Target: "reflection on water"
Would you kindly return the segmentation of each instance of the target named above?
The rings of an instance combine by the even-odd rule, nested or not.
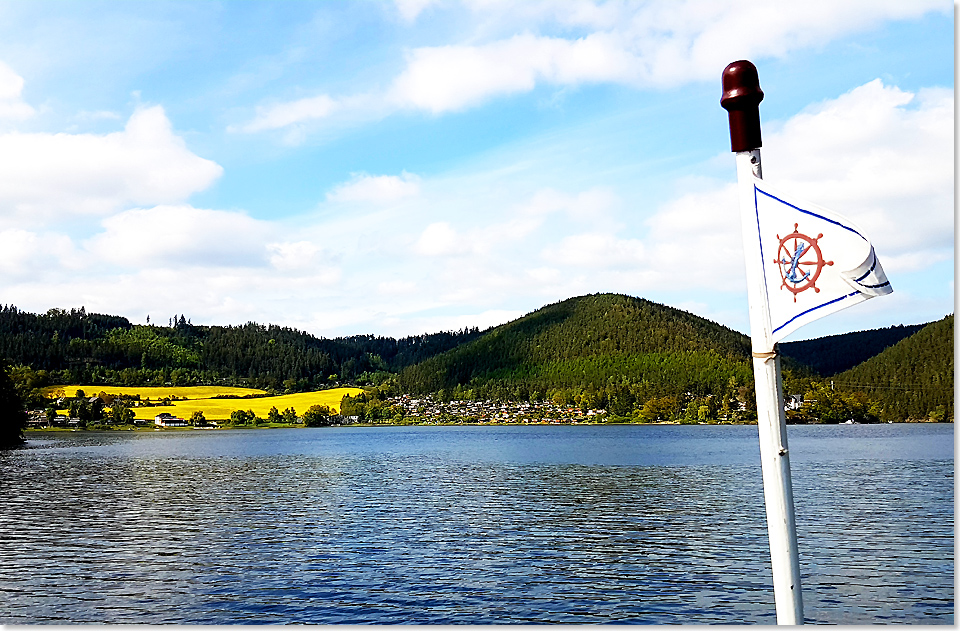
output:
[[[755,427],[621,427],[389,428],[114,434],[85,432],[32,435],[31,448],[0,456],[0,472],[9,498],[0,515],[1,623],[537,623],[775,623]],[[790,427],[807,622],[848,623],[906,622],[953,624],[953,427],[931,426]]]

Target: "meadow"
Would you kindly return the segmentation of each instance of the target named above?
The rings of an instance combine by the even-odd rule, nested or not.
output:
[[[218,421],[229,419],[234,410],[250,410],[257,416],[265,419],[271,407],[276,407],[279,412],[292,407],[300,417],[313,405],[324,405],[338,413],[343,395],[357,396],[363,390],[355,387],[347,387],[277,396],[261,396],[254,398],[213,398],[219,396],[241,397],[249,395],[267,395],[266,391],[246,388],[207,386],[173,387],[155,387],[71,385],[47,389],[51,394],[61,389],[66,396],[72,396],[80,389],[89,397],[99,394],[140,396],[141,401],[155,402],[167,398],[171,399],[168,405],[132,408],[137,419],[152,420],[160,412],[168,412],[184,419],[190,419],[194,412],[201,411],[207,420]]]

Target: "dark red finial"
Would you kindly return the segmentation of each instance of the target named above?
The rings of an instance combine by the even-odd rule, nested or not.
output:
[[[728,111],[731,142],[731,151],[736,152],[748,151],[762,147],[759,111],[759,105],[764,95],[760,88],[757,69],[750,61],[743,60],[730,63],[722,73],[723,94],[719,104]]]

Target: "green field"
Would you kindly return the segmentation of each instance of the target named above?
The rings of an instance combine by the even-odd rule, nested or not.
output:
[[[155,401],[169,397],[176,397],[183,400],[170,401],[170,405],[132,408],[137,419],[151,420],[160,412],[168,412],[188,420],[196,410],[202,412],[207,420],[215,421],[228,420],[234,410],[252,410],[255,415],[265,419],[271,407],[276,407],[280,412],[292,406],[300,417],[313,405],[324,405],[338,413],[343,395],[357,396],[363,389],[352,387],[338,388],[320,391],[244,399],[224,399],[212,398],[218,396],[242,396],[252,394],[267,394],[261,390],[242,388],[207,386],[177,387],[133,387],[72,385],[48,388],[49,395],[61,389],[68,396],[73,396],[77,390],[83,390],[88,397],[103,393],[113,395],[125,394]]]

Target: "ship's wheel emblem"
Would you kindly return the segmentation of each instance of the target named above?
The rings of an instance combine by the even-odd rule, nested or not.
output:
[[[815,284],[824,266],[833,265],[833,261],[825,261],[817,241],[824,236],[820,234],[815,238],[799,233],[798,224],[794,224],[794,232],[781,238],[778,233],[779,245],[777,258],[774,262],[778,264],[782,281],[781,289],[785,288],[794,294],[794,302],[796,302],[796,295],[811,288],[816,292],[820,291]]]

